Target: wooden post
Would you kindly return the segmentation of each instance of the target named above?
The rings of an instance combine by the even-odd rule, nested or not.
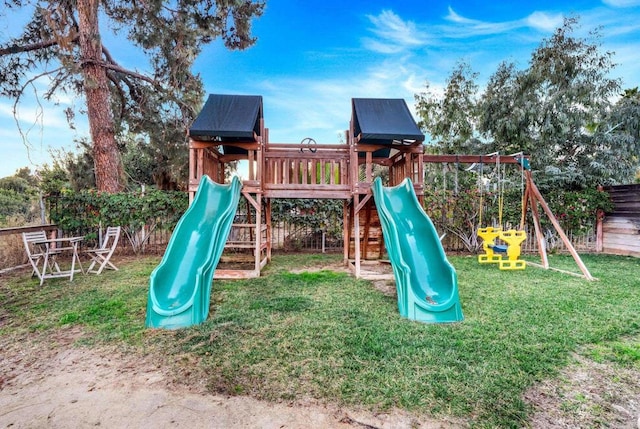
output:
[[[371,203],[367,202],[365,210],[365,221],[363,239],[363,255],[364,259],[367,259],[367,255],[369,250],[369,236],[370,232],[371,214]]]
[[[596,252],[603,252],[603,221],[605,214],[602,209],[598,209],[596,213]],[[598,191],[603,191],[603,188],[600,184],[597,188]]]
[[[255,166],[256,155],[255,157],[256,151],[252,149],[251,149],[247,151],[248,159],[248,172],[249,180],[257,180],[258,178],[255,170],[256,164]]]
[[[354,251],[354,259],[355,273],[356,278],[360,278],[360,233],[359,216],[356,208],[359,204],[359,165],[357,144],[355,140],[354,129],[354,125],[351,120],[348,133],[348,141],[350,156],[350,169],[351,183],[352,207],[350,211],[351,221],[353,225]]]
[[[602,252],[604,247],[603,238],[603,228],[604,210],[598,209],[596,213],[596,252]]]
[[[251,208],[252,204],[249,204],[250,201],[247,195],[248,204],[247,202],[246,223],[249,224],[253,223],[251,212]],[[253,241],[253,232],[250,228],[249,233],[249,237],[250,241]],[[254,207],[256,211],[257,214],[258,212],[258,206],[254,204]],[[256,230],[256,231],[256,236],[258,236],[260,231]],[[256,203],[259,204],[259,201]]]
[[[585,278],[591,281],[594,280],[586,266],[584,264],[571,242],[568,238],[554,215],[548,206],[531,177],[531,173],[528,169],[525,173],[527,176],[528,182],[531,187],[531,191],[533,195],[538,201],[547,215],[556,230],[560,236],[563,242],[573,257],[576,263],[582,272]]]
[[[344,200],[343,203],[343,262],[344,266],[348,266],[349,260],[350,233],[349,212],[349,205],[347,200]]]
[[[265,181],[265,170],[264,160],[266,149],[268,142],[268,129],[264,125],[264,120],[265,119],[261,118],[260,123],[260,128],[262,133],[261,138],[258,139],[259,144],[256,155],[256,176],[255,180],[259,181],[259,188],[262,192],[264,189],[263,184]]]
[[[352,218],[354,226],[354,248],[355,270],[355,274],[356,278],[360,278],[361,261],[360,244],[360,234],[359,211],[356,210],[356,208],[359,204],[359,194],[355,192],[353,199],[353,206],[354,206]]]
[[[525,186],[525,189],[522,200],[522,209],[520,225],[519,229],[524,231],[525,227],[526,219],[526,214],[530,197],[530,188],[528,182],[527,182]]]
[[[265,214],[267,230],[266,232],[267,248],[267,261],[271,262],[272,252],[272,221],[271,217],[272,203],[272,199],[270,198],[266,200],[266,212]]]
[[[261,268],[261,257],[262,241],[261,226],[262,218],[261,220],[262,200],[262,195],[258,192],[257,197],[256,215],[255,232],[255,272],[259,275]]]
[[[353,129],[353,124],[350,122],[349,138],[348,142],[350,154],[350,166],[351,188],[351,192],[355,195],[358,191],[358,179],[359,181],[358,172],[359,168],[358,163],[358,158],[357,145],[354,140]]]
[[[417,158],[418,158],[417,171],[417,181],[419,184],[422,191],[418,197],[419,203],[420,201],[421,206],[424,206],[424,193],[425,189],[424,182],[424,164],[423,160],[424,154],[424,148],[423,151],[419,152]]]
[[[527,191],[524,193],[529,196],[532,213],[532,217],[534,224],[535,233],[538,244],[538,251],[541,257],[542,265],[545,269],[549,269],[549,264],[547,255],[546,250],[546,242],[543,235],[540,223],[540,218],[537,203],[532,192],[530,192],[531,187],[530,178],[530,173],[527,177]]]

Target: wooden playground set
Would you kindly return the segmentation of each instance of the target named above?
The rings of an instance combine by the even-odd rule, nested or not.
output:
[[[220,184],[229,181],[228,163],[246,161],[247,175],[242,181],[241,194],[246,201],[244,213],[236,218],[224,250],[251,253],[250,269],[226,269],[220,266],[215,273],[215,278],[249,278],[258,276],[271,257],[271,205],[273,199],[335,199],[343,201],[344,263],[357,278],[393,278],[365,270],[369,262],[383,259],[384,247],[380,222],[372,196],[374,170],[389,172],[387,186],[398,186],[406,177],[411,180],[418,199],[422,202],[424,191],[424,163],[517,164],[523,169],[526,183],[523,199],[523,212],[520,229],[524,226],[526,210],[531,211],[543,268],[549,268],[540,221],[539,204],[572,254],[585,279],[593,279],[533,182],[527,157],[520,155],[429,155],[424,153],[424,136],[412,116],[404,100],[354,98],[351,102],[351,117],[344,144],[319,144],[309,137],[297,144],[269,142],[269,129],[264,125],[262,96],[211,94],[189,131],[190,143],[189,194],[192,201],[204,174]],[[503,231],[498,228],[480,228],[484,254],[479,256],[480,263],[496,263],[502,269],[523,269],[526,265],[519,257],[523,234],[519,230]],[[508,245],[502,247],[494,242],[498,237]]]

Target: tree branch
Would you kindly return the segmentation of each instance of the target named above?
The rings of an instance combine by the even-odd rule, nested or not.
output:
[[[104,44],[103,44],[101,48],[103,54],[109,63],[116,65],[117,65],[117,63],[113,57],[110,52]]]
[[[147,82],[158,88],[162,88],[162,85],[157,81],[144,75],[124,68],[116,64],[103,61],[99,61],[87,59],[81,62],[82,67],[86,64],[94,64],[104,68],[110,70],[130,76]]]
[[[116,63],[108,49],[103,44],[102,51],[107,61],[84,60],[83,64],[91,63],[96,64],[114,72],[121,73],[126,75],[149,83],[156,88],[165,92],[168,90],[158,81],[149,77],[122,67]],[[191,106],[190,106],[178,99],[173,99],[177,104],[192,110]]]
[[[52,39],[26,45],[14,45],[3,48],[0,48],[0,56],[11,55],[19,53],[36,51],[41,49],[45,49],[54,46],[58,45],[58,40]],[[80,36],[75,36],[70,42],[77,42]]]
[[[37,80],[42,77],[59,72],[63,68],[58,68],[53,70],[44,72],[29,79],[21,87],[12,107],[12,111],[17,127],[19,133],[27,150],[27,154],[29,161],[33,163],[30,154],[30,145],[27,136],[31,128],[26,132],[22,129],[18,115],[18,105],[21,97],[27,86],[32,85]],[[37,90],[34,86],[34,92],[36,92],[36,100],[38,107],[38,112],[37,116],[42,116],[42,106],[40,102],[40,99],[37,95]],[[38,121],[37,118],[32,127],[35,126]]]

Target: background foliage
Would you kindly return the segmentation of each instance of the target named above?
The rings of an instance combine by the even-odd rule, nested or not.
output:
[[[185,192],[169,191],[153,190],[112,194],[93,190],[76,192],[67,190],[56,196],[49,199],[51,221],[67,232],[87,234],[87,231],[95,231],[101,226],[122,226],[125,234],[130,241],[135,252],[142,251],[151,232],[158,228],[172,230],[188,207],[188,196]]]
[[[612,60],[613,53],[601,50],[601,36],[596,28],[583,37],[578,36],[580,25],[578,17],[566,18],[564,23],[532,53],[527,68],[518,69],[514,63],[503,62],[489,78],[485,89],[481,93],[476,82],[478,75],[464,61],[455,66],[442,93],[426,82],[425,91],[416,95],[416,108],[422,129],[430,136],[430,151],[437,153],[486,154],[496,152],[507,154],[522,152],[529,155],[538,186],[576,191],[602,185],[632,183],[640,166],[639,112],[640,100],[637,88],[622,91],[620,80],[609,77],[615,66]]]

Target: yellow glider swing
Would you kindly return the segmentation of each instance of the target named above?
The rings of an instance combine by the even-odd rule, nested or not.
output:
[[[500,270],[522,270],[526,268],[526,261],[519,259],[521,252],[521,244],[526,238],[526,231],[516,229],[503,230],[502,225],[502,221],[504,198],[504,182],[501,178],[500,171],[500,155],[496,153],[490,155],[496,155],[496,169],[498,176],[498,227],[479,227],[477,235],[483,240],[483,249],[485,253],[478,255],[478,262],[482,264],[493,263],[497,263]],[[482,219],[484,200],[484,195],[483,191],[484,185],[482,181],[483,165],[481,162],[480,175],[480,194],[479,225],[482,225]],[[495,243],[497,238],[507,244],[505,245]],[[506,254],[506,259],[502,256]]]

